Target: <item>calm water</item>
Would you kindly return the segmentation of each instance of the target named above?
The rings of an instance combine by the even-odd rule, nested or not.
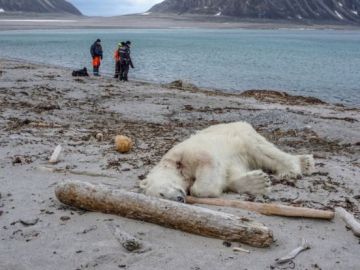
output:
[[[0,32],[0,57],[11,57],[75,68],[90,67],[89,47],[96,38],[102,38],[105,54],[102,69],[103,73],[111,74],[113,70],[113,52],[118,41],[130,39],[133,43],[132,54],[136,70],[131,70],[130,77],[157,82],[168,82],[178,79],[186,80],[200,86],[234,91],[252,89],[274,89],[283,90],[294,94],[315,96],[330,102],[340,102],[360,106],[360,31],[327,31],[277,30],[190,30],[184,29],[162,30],[98,30],[74,30],[24,31]]]

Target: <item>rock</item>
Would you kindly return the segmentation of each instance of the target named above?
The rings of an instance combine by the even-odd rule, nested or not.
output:
[[[39,219],[40,218],[36,218],[36,219],[29,220],[25,220],[21,219],[19,221],[20,223],[26,226],[32,226],[38,223]]]
[[[99,141],[103,141],[104,135],[101,133],[97,133],[95,137],[97,140],[97,141],[101,142]]]
[[[231,247],[232,243],[228,241],[223,241],[223,245],[226,247]]]
[[[23,163],[22,159],[18,156],[14,158],[12,162],[13,165],[18,164],[22,164]]]
[[[142,246],[139,242],[134,239],[132,239],[125,241],[122,245],[127,251],[132,252],[138,250],[139,250],[143,247]]]

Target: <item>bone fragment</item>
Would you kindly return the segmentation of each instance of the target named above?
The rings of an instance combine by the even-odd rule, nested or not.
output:
[[[234,247],[233,250],[233,251],[237,252],[241,252],[250,253],[250,251],[249,250],[238,247]]]
[[[297,255],[303,251],[304,251],[311,248],[309,243],[304,239],[303,238],[301,246],[298,247],[293,250],[288,254],[280,258],[276,259],[276,261],[278,264],[282,264],[290,261],[294,259]]]
[[[52,156],[50,157],[49,162],[51,164],[56,164],[59,160],[60,155],[62,150],[62,146],[60,145],[58,145],[53,152]]]

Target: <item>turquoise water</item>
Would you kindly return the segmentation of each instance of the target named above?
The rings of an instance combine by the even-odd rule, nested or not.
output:
[[[107,30],[95,29],[91,30],[6,31],[0,33],[0,57],[11,57],[75,68],[87,67],[91,68],[89,50],[91,43],[98,37],[102,39],[105,53],[101,72],[111,75],[113,71],[113,52],[118,41],[129,40],[133,41],[132,55],[136,69],[130,71],[130,78],[159,82],[168,82],[179,79],[193,83],[199,86],[234,91],[240,91],[250,89],[266,89],[283,90],[293,94],[314,96],[330,102],[350,104],[360,106],[360,31],[306,30],[209,30],[191,29],[149,30]]]

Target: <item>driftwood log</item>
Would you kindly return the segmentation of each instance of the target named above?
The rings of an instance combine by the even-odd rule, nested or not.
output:
[[[360,224],[351,213],[347,212],[344,208],[341,207],[337,207],[335,210],[337,216],[341,217],[341,218],[352,231],[354,235],[360,237]]]
[[[273,232],[262,224],[249,219],[215,211],[208,209],[150,197],[140,194],[112,188],[105,186],[97,186],[89,183],[77,181],[66,181],[59,184],[56,188],[55,192],[57,197],[62,203],[84,209],[92,211],[115,214],[125,217],[153,223],[167,227],[199,235],[244,243],[256,247],[269,247],[273,241]]]
[[[257,212],[266,215],[274,215],[292,217],[314,218],[319,219],[326,219],[330,220],[334,218],[334,212],[330,211],[326,211],[307,208],[301,207],[296,207],[277,204],[271,204],[250,202],[224,199],[208,198],[197,198],[188,196],[186,200],[187,203],[192,204],[204,204],[220,206],[239,208]]]

